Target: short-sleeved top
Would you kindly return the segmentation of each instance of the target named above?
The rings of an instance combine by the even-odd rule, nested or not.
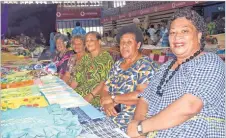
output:
[[[172,61],[171,60],[161,66],[160,68],[151,79],[151,83],[140,96],[146,100],[149,105],[148,116],[154,116],[167,107],[175,101],[180,98],[185,94],[191,94],[200,98],[203,102],[203,109],[196,116],[180,125],[169,129],[163,130],[158,131],[156,137],[159,138],[167,137],[174,138],[182,138],[186,137],[193,138],[219,138],[224,137],[225,104],[225,65],[223,61],[216,54],[212,53],[206,53],[198,57],[181,65],[179,69],[167,84],[163,84],[163,88],[162,89],[163,93],[162,97],[156,94],[157,88],[164,73],[167,68]],[[172,70],[168,73],[167,80],[173,71]]]
[[[74,68],[75,70],[73,75],[74,79],[78,84],[78,85],[75,89],[76,92],[83,96],[85,96],[91,92],[101,81],[105,81],[114,62],[110,54],[106,51],[102,51],[98,56],[92,59],[91,54],[89,53],[85,54],[82,58],[79,64]],[[99,98],[95,98],[92,102],[91,104],[95,106],[99,106]]]
[[[150,58],[146,56],[143,56],[133,64],[129,69],[125,70],[121,69],[120,65],[124,60],[124,58],[121,59],[116,62],[110,71],[109,76],[106,82],[105,83],[107,87],[108,85],[108,90],[109,94],[113,95],[124,94],[135,91],[137,89],[137,85],[142,84],[148,84],[155,71],[156,71],[158,67]],[[122,110],[126,108],[124,104],[122,107]],[[132,106],[133,110],[135,107],[136,106]]]

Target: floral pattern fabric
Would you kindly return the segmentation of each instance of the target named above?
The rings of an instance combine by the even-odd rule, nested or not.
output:
[[[57,73],[61,74],[59,75],[64,75],[66,71],[67,65],[69,58],[75,53],[72,51],[67,51],[66,53],[61,56],[60,57],[60,53],[59,53],[55,56],[54,61],[56,63],[57,69]]]
[[[83,96],[85,96],[91,92],[101,81],[105,81],[111,68],[113,64],[113,60],[111,56],[108,52],[104,51],[97,56],[98,57],[92,58],[90,54],[88,54],[84,55],[80,62],[80,64],[76,65],[74,72],[73,77],[78,84],[78,85],[75,89],[76,92]],[[101,104],[99,103],[100,99],[98,95],[97,97],[92,100],[91,104],[95,106],[99,106]]]
[[[105,83],[108,87],[109,88],[108,90],[110,95],[117,95],[124,94],[135,91],[137,89],[137,85],[142,84],[149,83],[151,78],[156,70],[158,66],[148,57],[146,56],[142,56],[139,60],[134,63],[129,69],[125,70],[121,69],[120,65],[124,60],[125,59],[121,59],[115,63],[110,72],[109,77]],[[127,125],[132,118],[135,110],[135,105],[131,106],[129,106],[122,104],[121,109],[122,111],[116,117],[112,117],[113,121],[122,129],[126,129]]]

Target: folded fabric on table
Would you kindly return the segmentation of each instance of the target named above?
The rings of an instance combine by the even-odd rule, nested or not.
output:
[[[28,80],[24,81],[11,83],[1,84],[1,89],[12,88],[16,88],[20,87],[29,86],[34,84],[34,80]]]
[[[91,105],[89,103],[89,105],[77,107],[69,108],[67,110],[72,112],[73,115],[78,115],[79,121],[79,122],[83,124],[84,123],[86,123],[92,120],[95,120],[100,119],[105,117],[106,116]]]
[[[31,96],[40,96],[41,94],[39,90],[38,86],[34,85],[30,86],[28,86],[17,88],[13,88],[5,89],[1,90],[1,98],[2,100],[11,99],[22,97]]]
[[[80,124],[76,115],[72,115],[72,113],[66,110],[61,108],[60,105],[54,104],[55,105],[51,105],[48,107],[44,108],[22,107],[18,109],[14,110],[9,110],[5,112],[2,112],[1,119],[1,137],[4,138],[74,138],[78,136],[81,132],[82,131],[82,127]]]
[[[111,120],[106,118],[107,119],[104,119],[100,121],[92,121],[88,123],[84,124],[82,124],[83,128],[82,134],[83,132],[83,134],[87,133],[90,134],[94,134],[101,138],[129,138],[125,133],[118,128],[117,127]]]
[[[28,96],[24,97],[11,99],[5,99],[7,100],[1,99],[1,106],[0,104],[1,110],[7,111],[5,110],[11,109],[15,109],[20,108],[18,107],[25,105],[23,106],[34,107],[45,107],[49,105],[45,97],[43,96]]]
[[[31,80],[33,79],[33,77],[27,74],[31,71],[24,71],[22,72],[16,72],[12,74],[8,75],[5,76],[4,79],[1,79],[1,83],[4,84],[8,83],[12,83],[24,81]]]

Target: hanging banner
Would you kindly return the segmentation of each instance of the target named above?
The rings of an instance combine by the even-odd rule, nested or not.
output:
[[[101,8],[82,8],[66,7],[58,7],[57,10],[56,14],[56,18],[57,20],[68,19],[85,18],[100,18],[101,16]]]
[[[116,20],[128,18],[139,16],[147,14],[149,14],[157,12],[169,10],[183,7],[190,6],[206,2],[204,1],[193,1],[177,2],[176,1],[171,3],[159,5],[144,9],[130,12],[124,14],[118,15],[120,16],[115,16],[103,18],[101,20],[102,23],[111,22],[114,20]]]

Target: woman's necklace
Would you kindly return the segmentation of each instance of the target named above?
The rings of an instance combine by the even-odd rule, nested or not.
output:
[[[165,71],[161,80],[157,88],[156,94],[158,94],[161,98],[163,94],[163,91],[161,91],[163,85],[165,82],[165,85],[168,83],[171,78],[175,75],[176,71],[178,71],[181,65],[191,60],[200,54],[203,50],[203,48],[202,48],[196,52],[191,56],[185,60],[185,61],[178,65],[169,77],[167,81],[166,79],[168,74],[170,69],[171,69],[177,60],[178,59],[175,59],[173,60]]]

